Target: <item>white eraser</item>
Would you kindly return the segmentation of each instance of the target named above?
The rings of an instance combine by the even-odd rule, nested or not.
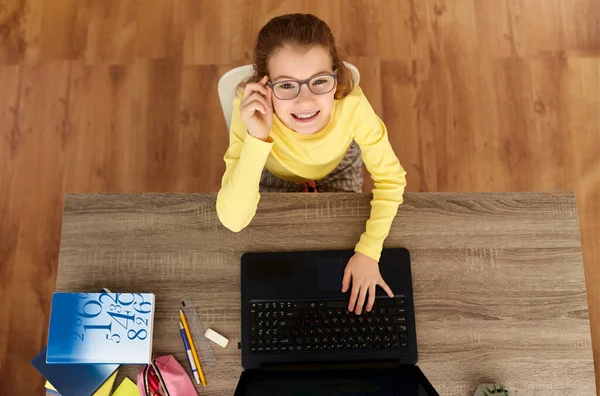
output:
[[[219,345],[224,348],[226,347],[228,343],[228,339],[223,336],[220,334],[209,328],[205,333],[205,337]]]

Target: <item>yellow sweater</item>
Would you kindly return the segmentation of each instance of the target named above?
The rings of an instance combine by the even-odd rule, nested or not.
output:
[[[230,134],[230,144],[225,156],[226,169],[217,200],[217,213],[223,225],[233,231],[238,232],[247,226],[255,215],[260,198],[259,185],[262,171],[265,166],[272,174],[285,180],[302,182],[321,179],[334,170],[344,157],[353,140],[359,145],[364,162],[374,182],[373,198],[371,202],[371,214],[355,250],[378,261],[384,241],[388,234],[399,205],[403,200],[403,194],[406,184],[405,174],[389,142],[386,127],[376,114],[358,86],[348,96],[340,100],[335,100],[329,123],[323,130],[311,135],[301,135],[287,128],[275,114],[269,141],[265,142],[255,138],[248,134],[239,110],[240,96],[234,100]]]

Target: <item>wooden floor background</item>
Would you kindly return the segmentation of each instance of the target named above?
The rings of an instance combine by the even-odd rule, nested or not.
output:
[[[45,344],[51,293],[55,284],[64,192],[217,192],[224,167],[222,158],[227,146],[227,134],[217,95],[217,80],[227,69],[251,62],[252,45],[259,28],[272,17],[287,12],[311,12],[329,23],[346,58],[360,69],[362,89],[388,127],[392,143],[408,174],[408,191],[575,191],[577,195],[597,374],[600,343],[600,0],[175,0],[0,0],[0,395],[40,395],[44,382],[28,362]]]

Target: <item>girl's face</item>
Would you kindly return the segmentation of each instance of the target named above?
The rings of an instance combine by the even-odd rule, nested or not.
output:
[[[288,128],[304,135],[308,135],[318,132],[328,124],[330,115],[334,103],[335,87],[331,92],[321,95],[313,94],[305,83],[301,88],[297,97],[289,100],[280,100],[273,94],[273,106],[278,117]],[[285,80],[305,80],[326,73],[333,73],[330,56],[327,50],[319,45],[308,48],[296,48],[288,46],[284,46],[274,53],[268,61],[269,81],[273,83]]]

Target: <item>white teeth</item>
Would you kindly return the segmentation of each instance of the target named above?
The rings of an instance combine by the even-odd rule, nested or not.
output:
[[[298,118],[302,119],[306,119],[311,117],[317,114],[317,112],[312,112],[314,113],[306,114],[298,114],[294,113],[294,115]]]

